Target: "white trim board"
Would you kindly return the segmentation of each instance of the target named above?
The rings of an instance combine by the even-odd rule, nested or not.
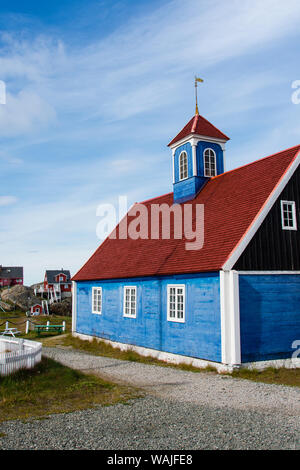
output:
[[[298,151],[297,155],[291,163],[286,171],[277,184],[268,198],[255,218],[250,226],[245,233],[242,238],[233,250],[229,256],[227,260],[221,268],[225,271],[230,271],[238,260],[257,231],[265,219],[271,209],[277,200],[298,167],[300,163],[300,151]]]
[[[174,148],[175,150],[182,145],[191,141],[191,139],[195,139],[197,143],[201,141],[219,144],[221,147],[223,151],[228,140],[213,137],[203,136],[196,134],[191,133],[185,137],[171,145],[170,147],[173,151]]]
[[[75,332],[76,330],[77,309],[77,283],[74,281],[72,281],[72,332]]]
[[[221,315],[221,339],[222,363],[234,366],[241,364],[241,351],[240,328],[240,312],[239,289],[239,274],[235,271],[226,272],[222,271],[220,273],[220,293]]]
[[[238,274],[243,275],[300,275],[300,271],[238,271]]]

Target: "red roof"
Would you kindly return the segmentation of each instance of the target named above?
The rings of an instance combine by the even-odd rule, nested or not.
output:
[[[197,135],[205,136],[207,137],[216,138],[227,141],[230,139],[212,124],[203,117],[199,115],[195,115],[188,123],[172,141],[167,145],[170,146],[184,138],[192,134]]]
[[[239,243],[266,201],[300,151],[300,145],[212,178],[204,187],[190,204],[204,204],[205,218],[205,237],[203,249],[196,251],[186,251],[185,246],[186,240],[163,239],[153,240],[133,240],[129,238],[125,240],[111,239],[106,239],[87,262],[74,277],[74,281],[121,278],[216,271],[220,270],[229,257],[232,251]],[[143,202],[148,208],[153,204],[173,204],[173,192],[163,196]],[[129,224],[133,217],[128,217]]]

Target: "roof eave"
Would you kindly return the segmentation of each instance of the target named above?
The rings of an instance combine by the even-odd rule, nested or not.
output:
[[[188,135],[183,138],[176,141],[172,141],[167,145],[172,149],[173,149],[186,143],[193,138],[194,138],[198,141],[202,140],[221,144],[225,144],[231,139],[229,138],[223,139],[219,138],[202,135],[194,133],[189,133]]]

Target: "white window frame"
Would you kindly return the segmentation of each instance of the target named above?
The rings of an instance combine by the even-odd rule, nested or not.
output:
[[[289,201],[281,200],[281,213],[282,229],[285,230],[292,230],[296,231],[297,229],[297,222],[296,205],[295,201]],[[289,226],[285,225],[284,214],[284,205],[287,204],[290,206],[291,206],[292,216],[293,225],[291,226]]]
[[[129,318],[136,318],[137,314],[137,286],[124,286],[123,293],[123,316]],[[126,302],[126,291],[130,289],[129,308],[128,306],[129,310],[130,313],[126,312],[127,307]],[[134,314],[131,313],[132,309],[132,305],[131,307],[132,301],[132,292],[134,292],[135,301],[134,310]]]
[[[179,166],[179,181],[182,181],[188,179],[188,160],[188,156],[186,151],[182,151],[179,156],[178,164]],[[181,161],[184,156],[186,164],[186,169],[184,164],[183,170],[183,174],[187,173],[186,174],[187,176],[181,176]]]
[[[182,284],[172,284],[167,286],[167,320],[170,321],[174,322],[185,323],[185,313],[186,291],[186,286]],[[182,312],[184,317],[180,318],[178,316],[178,294],[178,289],[182,289],[184,293],[180,294],[183,295],[183,308]],[[171,315],[171,301],[171,289],[175,289],[175,317]]]
[[[216,152],[211,148],[206,148],[204,151],[203,156],[204,172],[204,176],[207,177],[213,177],[217,175],[217,165]],[[206,152],[213,152],[215,170],[215,174],[212,175],[211,172],[211,160],[210,162],[211,155],[209,155],[209,173],[211,174],[207,174],[206,169],[205,161],[206,159]]]
[[[92,313],[95,314],[101,315],[102,313],[102,304],[103,300],[102,291],[102,287],[93,287],[92,290]],[[97,296],[100,291],[100,310],[99,308],[97,309],[94,308],[94,301],[96,294]],[[97,307],[99,307],[98,304]],[[97,291],[97,295],[96,293]]]

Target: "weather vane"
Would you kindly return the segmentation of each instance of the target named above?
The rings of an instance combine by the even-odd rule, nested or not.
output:
[[[197,92],[198,82],[203,84],[204,80],[196,76],[195,77],[195,91],[196,105],[196,109],[195,114],[198,115],[199,115],[198,105]]]

